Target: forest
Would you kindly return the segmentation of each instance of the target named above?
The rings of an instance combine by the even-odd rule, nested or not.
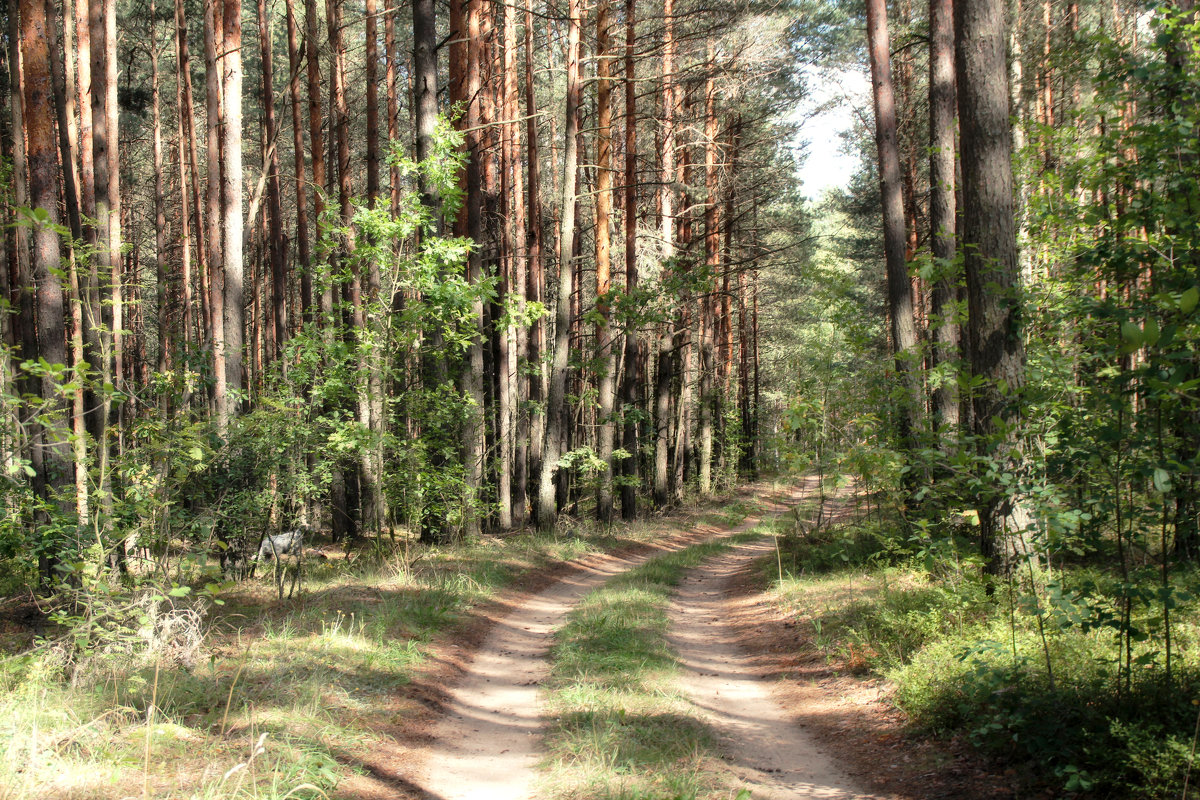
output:
[[[638,712],[684,658],[665,633],[684,574],[757,538],[772,545],[739,568],[831,673],[879,683],[905,742],[938,742],[1027,797],[1186,797],[1200,729],[1200,20],[1193,0],[635,0],[255,0],[9,0],[0,69],[0,682],[0,797],[379,797],[383,768],[369,759],[401,743],[413,700],[395,687],[454,683],[431,667],[513,591],[532,590],[578,560],[687,542],[683,556],[655,555],[565,611],[547,655],[545,756],[557,765],[538,791],[552,797],[750,797],[717,765],[720,735],[688,739],[698,721],[656,735],[689,754],[629,755],[627,712],[660,722],[680,709]],[[627,615],[647,674],[641,694],[617,697],[636,669],[572,712],[572,680],[588,684],[623,650],[591,641]],[[800,180],[810,141],[834,137],[858,168],[818,194]],[[869,77],[868,94],[833,94],[854,123],[842,134],[820,129],[811,99],[849,72]],[[939,794],[916,778],[898,788],[855,773],[860,796],[983,796],[982,782]],[[449,798],[406,776],[386,796]],[[634,608],[614,585],[653,597]],[[726,544],[689,539],[703,527]]]

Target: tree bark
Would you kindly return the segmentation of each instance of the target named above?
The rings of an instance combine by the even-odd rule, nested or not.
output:
[[[954,261],[956,244],[955,149],[956,121],[955,104],[953,1],[949,0],[929,0],[930,40],[929,89],[930,96],[930,205],[931,249],[935,264],[935,277],[932,289],[931,325],[933,345],[932,362],[935,367],[957,361],[959,349],[959,325],[954,313],[954,301],[958,281]],[[933,389],[932,402],[935,424],[945,431],[941,439],[949,444],[956,438],[959,424],[957,381],[943,380]]]
[[[969,314],[968,337],[972,375],[983,382],[972,398],[974,431],[978,438],[980,454],[996,460],[1006,470],[1018,456],[1010,425],[1020,414],[1018,394],[1024,383],[1024,351],[1018,309],[1018,274],[1011,159],[1011,138],[1006,65],[1005,4],[999,0],[977,0],[955,4],[954,14],[962,159],[963,209],[962,244]],[[980,548],[991,573],[1002,571],[1006,560],[1002,540],[1005,516],[1013,509],[1013,499],[998,491],[979,496]]]
[[[224,258],[222,244],[222,127],[223,103],[221,98],[223,59],[218,58],[218,48],[223,46],[223,0],[205,0],[205,41],[207,140],[207,183],[206,187],[209,314],[208,326],[212,344],[213,402],[220,434],[224,437],[229,416],[226,359],[226,337],[224,319]]]
[[[26,157],[30,203],[44,216],[33,228],[33,266],[37,292],[37,355],[51,365],[66,365],[64,295],[59,278],[60,242],[54,227],[59,223],[57,156],[54,129],[54,88],[51,74],[48,27],[54,23],[47,18],[45,3],[40,0],[20,0],[19,7],[23,88],[23,115],[27,140]],[[40,396],[44,405],[34,432],[34,447],[42,450],[39,484],[46,502],[58,506],[60,513],[68,513],[72,500],[66,489],[71,484],[72,468],[66,421],[70,412],[58,389],[52,373],[41,378]],[[42,542],[39,558],[39,576],[44,587],[50,586],[63,542]]]
[[[718,130],[716,113],[715,60],[715,43],[710,37],[707,47],[705,91],[705,186],[706,194],[704,216],[705,238],[706,292],[700,303],[700,317],[701,377],[699,418],[700,458],[699,469],[699,491],[702,496],[710,496],[713,490],[712,475],[713,458],[714,418],[719,412],[719,399],[714,387],[716,326],[714,282],[720,270],[720,207],[718,202],[717,151]]]
[[[525,112],[526,116],[528,217],[526,246],[528,255],[525,292],[526,302],[541,303],[545,301],[545,278],[543,254],[544,229],[540,189],[540,152],[537,127],[534,68],[534,26],[531,0],[525,0],[524,15],[524,42]],[[542,359],[546,343],[546,324],[540,316],[532,324],[528,333],[525,360],[528,381],[527,396],[530,405],[528,465],[527,470],[530,479],[541,474],[545,434],[546,410],[542,402],[545,396],[546,372]],[[530,494],[531,515],[540,519],[538,508],[540,493],[536,491]]]
[[[660,205],[664,270],[674,270],[676,223],[675,214],[676,150],[675,117],[678,101],[675,78],[674,0],[664,0],[663,9],[664,21],[662,75],[662,129]],[[671,406],[672,368],[676,358],[672,324],[663,324],[659,338],[655,401],[655,464],[653,494],[655,505],[660,508],[668,505],[670,494],[670,439],[673,410]]]
[[[573,278],[572,261],[574,256],[577,188],[579,113],[581,96],[580,65],[580,40],[581,12],[579,0],[569,0],[568,13],[567,82],[565,112],[564,170],[559,259],[559,273],[554,351],[550,374],[545,439],[542,456],[539,485],[538,524],[543,529],[551,529],[557,520],[554,480],[565,437],[567,421],[564,414],[571,328],[571,300],[573,292]]]
[[[609,29],[611,9],[609,0],[599,0],[596,11],[597,50],[596,55],[597,103],[597,126],[595,226],[595,254],[597,318],[595,329],[598,396],[598,435],[597,456],[603,463],[597,487],[597,519],[603,524],[611,523],[613,511],[613,459],[615,424],[613,418],[615,398],[615,371],[617,366],[610,328],[609,294],[611,290],[611,225],[613,187],[612,126],[612,78]]]
[[[631,297],[636,295],[638,287],[637,242],[637,116],[635,73],[636,12],[634,0],[626,0],[625,83],[625,242],[626,294]],[[625,478],[621,488],[622,519],[630,520],[636,518],[637,488],[639,469],[639,451],[636,415],[632,413],[638,404],[638,386],[641,375],[639,364],[641,357],[637,321],[629,325],[625,337],[625,368],[622,396],[625,412],[622,446],[630,455],[624,462],[622,473]]]
[[[890,67],[890,44],[884,0],[867,0],[868,37],[871,65],[877,149],[879,156],[889,314],[891,319],[892,345],[896,368],[903,391],[897,411],[899,439],[909,453],[915,450],[916,417],[919,400],[915,378],[917,341],[910,281],[905,256],[905,220],[899,152],[897,140],[895,99]]]
[[[219,422],[223,433],[227,432],[231,418],[239,413],[240,401],[237,397],[243,389],[243,344],[245,315],[243,291],[243,224],[242,125],[241,0],[224,0],[222,29],[224,46],[223,85],[222,99],[225,108],[222,155],[223,162],[222,183],[223,282],[226,384],[228,393],[224,409],[224,417]]]
[[[271,40],[271,29],[266,0],[257,0],[257,7],[263,87],[264,142],[269,152],[269,163],[263,165],[264,170],[269,170],[267,182],[267,213],[268,233],[266,247],[270,269],[271,293],[271,320],[273,324],[274,359],[280,362],[288,334],[287,301],[287,267],[283,227],[278,147],[273,146],[277,135],[273,82],[273,50]]]
[[[299,26],[296,18],[293,0],[285,0],[289,65],[289,94],[291,106],[295,183],[296,219],[296,242],[300,273],[300,301],[302,317],[306,323],[312,318],[312,303],[311,256],[307,195],[306,169],[300,89],[300,77],[302,53],[300,47]]]

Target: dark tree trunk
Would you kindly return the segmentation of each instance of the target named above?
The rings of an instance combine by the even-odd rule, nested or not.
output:
[[[582,12],[578,0],[570,0],[569,6],[564,155],[564,173],[559,260],[559,281],[555,320],[555,343],[550,375],[545,438],[539,481],[538,526],[544,529],[552,528],[558,518],[555,497],[555,475],[566,437],[565,405],[570,339],[572,323],[571,304],[574,283],[572,265],[575,247],[579,114],[581,96],[580,81],[580,32]]]
[[[867,20],[876,126],[876,140],[879,159],[889,311],[896,368],[904,390],[898,411],[898,430],[902,446],[911,452],[915,449],[916,418],[919,400],[915,374],[917,341],[911,289],[905,257],[906,238],[902,180],[897,139],[895,98],[890,67],[890,44],[884,0],[867,0]]]
[[[1018,280],[1006,58],[1005,5],[1001,0],[977,0],[955,4],[958,103],[961,131],[963,200],[962,237],[969,317],[968,336],[972,376],[983,381],[973,397],[974,428],[981,454],[996,459],[1005,470],[1017,456],[1015,443],[1005,428],[1019,413],[1018,394],[1024,382],[1024,352],[1018,313]],[[997,492],[979,497],[981,551],[991,572],[1000,572],[1005,564],[1004,519],[1012,509],[1012,499]]]
[[[932,289],[931,327],[933,344],[932,362],[935,367],[957,361],[959,346],[959,323],[954,317],[954,300],[958,278],[953,262],[956,244],[955,149],[956,119],[955,104],[953,0],[930,0],[929,9],[930,31],[930,218],[932,255],[935,260],[935,278]],[[957,436],[959,423],[957,382],[943,379],[933,390],[932,403],[935,424],[943,430],[943,441],[950,445]]]

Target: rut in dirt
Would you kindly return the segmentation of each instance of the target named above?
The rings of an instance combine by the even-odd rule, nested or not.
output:
[[[749,518],[739,526],[706,532],[696,531],[676,536],[637,556],[600,555],[577,561],[575,572],[530,598],[496,624],[475,653],[462,681],[450,691],[443,716],[432,732],[432,742],[421,765],[413,770],[413,783],[422,787],[428,800],[523,800],[532,796],[543,733],[540,685],[549,674],[548,654],[553,635],[580,599],[612,578],[666,552],[679,550],[709,539],[734,535],[758,524],[760,518]],[[801,772],[792,769],[798,754],[813,750],[811,741],[790,739],[777,729],[792,727],[764,689],[745,689],[745,682],[757,682],[753,675],[737,675],[738,690],[731,684],[718,687],[715,696],[695,695],[703,712],[730,742],[731,767],[757,798],[831,798],[838,800],[866,797],[851,790],[849,781],[822,756],[804,757]],[[685,652],[698,648],[701,656],[683,656],[688,691],[692,692],[692,659],[700,669],[735,676],[737,655],[729,650],[730,665],[717,668],[709,662],[716,640],[703,633],[694,641],[671,642]],[[742,764],[736,742],[764,727],[772,732],[779,753],[769,761]],[[802,778],[811,789],[808,794],[778,793],[777,784]],[[710,598],[696,597],[700,615],[711,615]],[[731,572],[718,568],[714,574],[722,592]],[[692,572],[700,582],[707,580],[707,565]],[[765,698],[760,706],[746,706],[747,698],[758,695]],[[751,551],[738,549],[739,564],[748,563]],[[749,718],[741,728],[729,722],[740,714]],[[682,593],[678,604],[690,606],[694,602]],[[725,708],[727,698],[744,709]],[[773,505],[771,513],[781,513],[786,506]],[[678,630],[687,631],[690,623],[684,620]],[[789,504],[803,497],[793,492]],[[753,751],[761,755],[764,748],[756,744]]]
[[[682,676],[680,686],[699,711],[701,716],[720,737],[728,768],[744,788],[751,790],[754,800],[868,800],[874,796],[862,793],[854,780],[791,717],[772,697],[770,683],[749,666],[750,661],[738,642],[737,630],[727,621],[731,618],[729,598],[734,580],[755,561],[774,552],[771,540],[761,539],[754,542],[737,545],[688,572],[672,600],[669,611],[670,629],[667,640],[678,659]]]

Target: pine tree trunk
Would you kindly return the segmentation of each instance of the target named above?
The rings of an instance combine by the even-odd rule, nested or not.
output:
[[[469,156],[466,172],[467,194],[463,211],[466,217],[467,235],[477,244],[468,257],[467,282],[477,286],[483,279],[483,265],[481,249],[483,242],[483,140],[480,128],[483,87],[482,74],[486,66],[483,56],[483,0],[469,0],[467,10],[468,51],[467,56],[467,79],[466,146]],[[464,534],[470,538],[480,532],[480,517],[475,505],[480,499],[484,472],[485,442],[484,343],[487,339],[484,328],[484,310],[482,298],[472,301],[470,317],[475,327],[460,377],[461,388],[468,401],[468,409],[461,432],[461,439],[466,487],[464,502]]]
[[[701,496],[710,496],[713,490],[712,476],[714,427],[714,416],[718,414],[719,402],[714,386],[716,326],[715,312],[716,302],[712,287],[720,268],[720,216],[717,195],[717,157],[718,133],[716,112],[715,63],[715,43],[710,37],[707,48],[705,94],[705,182],[706,196],[704,216],[705,238],[705,261],[708,271],[706,281],[707,291],[700,304],[701,383],[699,417],[700,458],[699,469],[699,489]]]
[[[580,82],[580,31],[582,14],[578,0],[569,0],[566,107],[565,113],[564,170],[559,259],[559,283],[556,304],[554,353],[550,373],[545,436],[539,482],[538,523],[543,530],[552,528],[557,518],[555,499],[555,477],[566,434],[565,402],[572,317],[573,271],[572,265],[575,247],[579,116],[581,95]]]
[[[911,452],[915,448],[916,416],[920,401],[915,379],[917,341],[911,287],[905,257],[906,239],[902,181],[896,127],[896,112],[890,65],[890,44],[884,0],[867,0],[868,34],[876,124],[876,144],[879,157],[889,315],[896,368],[904,393],[898,408],[898,434],[903,447]]]
[[[288,337],[287,298],[287,269],[283,227],[278,149],[274,144],[277,133],[273,84],[273,53],[270,22],[267,11],[266,0],[257,0],[257,7],[263,87],[263,107],[264,141],[269,150],[269,164],[262,165],[269,170],[267,185],[267,211],[268,233],[266,248],[270,267],[271,303],[271,320],[273,324],[274,352],[270,355],[277,361],[281,360],[283,347]]]
[[[611,256],[612,168],[612,78],[609,29],[611,9],[609,0],[599,0],[596,11],[597,48],[596,59],[597,101],[597,143],[596,160],[595,243],[596,294],[598,317],[595,328],[598,398],[598,437],[597,456],[603,463],[597,487],[597,519],[604,524],[611,523],[613,511],[613,474],[615,379],[616,362],[609,322],[610,313],[608,296],[611,291]]]
[[[637,142],[636,134],[637,116],[635,74],[636,12],[634,0],[625,0],[626,26],[625,59],[625,245],[626,295],[636,296],[638,285],[637,242]],[[639,450],[636,417],[632,412],[638,405],[638,386],[641,375],[638,328],[636,323],[630,325],[625,336],[625,366],[622,396],[625,412],[622,446],[630,455],[623,463],[622,473],[625,478],[621,488],[622,518],[628,520],[635,519],[637,511],[637,488],[639,472]]]
[[[664,0],[663,9],[664,22],[662,76],[662,131],[660,204],[661,214],[661,233],[665,269],[675,269],[671,262],[675,255],[676,215],[675,207],[676,151],[675,116],[678,103],[675,77],[674,0]],[[668,505],[670,494],[670,438],[673,416],[671,387],[673,382],[673,365],[677,356],[674,346],[673,324],[663,324],[659,337],[655,400],[655,464],[653,494],[655,505],[660,508]]]
[[[1018,276],[1006,63],[1005,4],[997,0],[977,0],[955,5],[956,58],[962,155],[963,223],[961,242],[967,286],[969,351],[973,378],[984,381],[974,394],[972,415],[981,455],[997,460],[1003,470],[1019,455],[1004,426],[1018,417],[1018,393],[1024,383],[1024,350],[1017,309]],[[1004,518],[1013,510],[1012,499],[998,491],[980,496],[980,549],[990,572],[1000,572],[1005,566]]]
[[[243,209],[242,130],[241,0],[224,0],[222,29],[224,46],[223,85],[222,99],[225,108],[222,155],[223,162],[221,210],[223,241],[223,286],[226,382],[229,395],[224,406],[225,417],[221,422],[222,430],[227,431],[231,418],[240,412],[234,400],[244,387],[243,374],[244,302],[243,293]]]
[[[958,279],[953,263],[956,245],[955,149],[956,119],[955,104],[953,0],[930,0],[929,11],[931,48],[929,83],[930,91],[930,212],[931,248],[936,267],[936,276],[932,289],[931,323],[933,344],[931,361],[935,367],[957,361],[959,348],[959,325],[954,316],[954,300]],[[935,425],[944,430],[942,441],[951,446],[956,437],[959,423],[957,381],[944,379],[934,388],[932,400]]]
[[[538,139],[533,61],[534,55],[534,25],[531,0],[525,0],[524,57],[526,134],[527,150],[525,162],[527,166],[528,217],[527,236],[528,265],[525,290],[527,302],[541,303],[545,302],[545,278],[543,254],[544,231],[540,187],[540,151]],[[530,327],[524,358],[528,375],[527,397],[531,408],[529,426],[526,487],[531,489],[534,476],[541,477],[546,419],[545,397],[546,371],[542,359],[546,349],[546,327],[544,319],[540,317]],[[530,491],[531,516],[539,519],[540,491]]]
[[[224,266],[222,246],[222,125],[223,103],[221,98],[223,59],[218,58],[218,48],[223,46],[223,0],[205,0],[205,45],[207,136],[207,173],[206,195],[207,217],[207,246],[209,313],[208,326],[212,344],[213,402],[220,434],[225,435],[227,421],[229,417],[226,362],[226,343],[224,319]]]
[[[296,217],[296,240],[297,254],[300,270],[300,302],[303,319],[307,323],[311,318],[312,306],[311,258],[307,192],[306,169],[300,89],[300,75],[302,54],[300,48],[299,26],[296,19],[293,0],[285,0],[285,8],[288,40],[289,78],[288,84],[291,107],[294,162]]]
[[[524,190],[524,175],[521,164],[521,131],[518,89],[516,10],[514,3],[505,3],[504,8],[504,116],[506,121],[505,175],[510,176],[511,184],[507,196],[512,212],[512,225],[506,228],[510,233],[513,272],[509,291],[515,294],[518,316],[523,319],[527,311],[527,297],[528,263],[526,205]],[[528,382],[520,363],[528,348],[529,327],[520,323],[511,329],[512,339],[509,344],[512,363],[506,366],[506,374],[511,375],[515,438],[511,461],[512,487],[510,497],[512,524],[519,527],[525,524],[528,488],[527,458],[530,432],[530,414],[522,408],[522,400],[528,397]]]
[[[54,125],[55,118],[53,81],[51,76],[48,27],[54,23],[47,16],[45,3],[40,0],[20,0],[19,6],[24,132],[27,139],[26,156],[29,196],[32,207],[44,213],[43,221],[33,227],[32,245],[34,280],[37,287],[37,350],[39,358],[52,365],[66,365],[64,296],[58,274],[60,266],[60,241],[54,227],[59,224],[58,172]],[[42,451],[37,482],[46,503],[59,506],[60,513],[69,513],[70,496],[66,489],[73,473],[66,423],[70,411],[57,389],[53,375],[48,373],[41,379],[40,396],[44,404],[33,434],[33,448]],[[60,549],[65,542],[43,542],[39,557],[39,577],[43,588],[52,583]]]

